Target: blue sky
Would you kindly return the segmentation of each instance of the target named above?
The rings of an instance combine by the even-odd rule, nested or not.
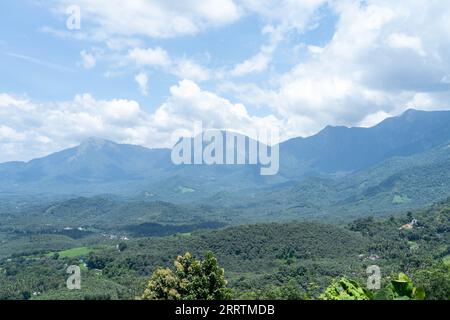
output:
[[[136,100],[148,111],[156,110],[169,94],[169,88],[182,77],[176,76],[155,68],[131,66],[117,70],[115,66],[107,61],[108,49],[104,41],[78,40],[71,38],[83,32],[84,26],[79,32],[66,30],[66,20],[70,15],[52,13],[52,7],[44,2],[25,0],[23,1],[3,1],[0,8],[3,13],[0,48],[3,75],[0,79],[2,91],[28,95],[34,99],[41,101],[62,101],[72,99],[76,94],[89,92],[99,99],[110,99],[119,98]],[[136,35],[132,38],[140,43],[139,48],[148,48],[161,47],[171,56],[188,58],[210,69],[230,68],[256,54],[267,41],[268,36],[261,33],[267,23],[255,13],[249,13],[244,19],[240,19],[229,25],[213,27],[206,32],[166,38],[154,38]],[[290,33],[283,43],[279,45],[271,66],[275,72],[286,72],[299,61],[292,56],[293,48],[298,44],[324,45],[333,34],[335,18],[324,4],[318,16],[321,23],[315,28],[306,33]],[[146,96],[141,94],[134,79],[139,71],[144,71],[150,79],[151,93]],[[270,75],[270,71],[243,77],[243,81],[264,85]],[[93,55],[106,56],[95,58],[96,66],[88,69],[83,67],[80,54],[83,51]],[[221,83],[217,81],[204,81],[202,88],[214,90]],[[57,37],[47,29],[66,34]],[[94,22],[85,22],[81,14],[81,23],[95,26]],[[117,73],[121,74],[108,77],[107,73]],[[224,97],[233,98],[225,92]],[[261,114],[261,108],[257,108],[256,112]]]
[[[205,1],[129,0],[126,6],[119,0],[29,0],[17,1],[7,0],[0,3],[0,161],[27,160],[77,144],[88,136],[97,136],[121,142],[139,144],[151,147],[169,146],[171,133],[176,130],[190,130],[194,121],[202,121],[206,126],[238,131],[247,134],[265,128],[279,129],[282,139],[314,134],[327,125],[372,126],[387,117],[398,115],[410,107],[428,110],[448,109],[450,76],[450,23],[447,18],[450,11],[450,5],[442,1],[408,0],[395,1],[377,0],[354,1],[344,0],[213,0]],[[81,30],[69,30],[67,9],[74,5],[80,10]]]

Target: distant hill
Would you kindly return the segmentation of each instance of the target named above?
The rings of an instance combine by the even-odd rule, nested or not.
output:
[[[308,188],[309,178],[333,179],[365,170],[396,157],[414,157],[428,152],[450,141],[450,111],[429,112],[413,110],[408,110],[402,116],[390,118],[371,128],[327,127],[316,135],[306,138],[295,138],[280,144],[280,158],[281,166],[279,174],[275,176],[260,176],[258,166],[242,165],[225,166],[221,165],[186,165],[176,166],[171,162],[169,149],[150,149],[138,146],[120,144],[96,138],[88,139],[78,146],[28,162],[15,162],[0,164],[0,195],[58,194],[73,197],[84,195],[90,196],[104,193],[129,196],[140,195],[153,201],[160,200],[175,202],[199,201],[210,198],[218,194],[237,193],[244,195],[268,188],[277,188],[281,185],[302,185]],[[390,167],[396,161],[384,164],[384,171],[391,172]],[[378,181],[382,175],[375,174],[373,181]],[[427,161],[430,165],[434,161],[431,155]],[[402,166],[397,166],[395,170],[404,170]],[[350,178],[348,183],[357,182]],[[414,162],[415,157],[408,160]]]
[[[411,109],[400,116],[386,119],[376,126],[369,128],[327,127],[316,135],[306,138],[295,138],[280,144],[282,174],[288,177],[297,177],[307,174],[328,173],[351,172],[364,169],[386,159],[396,156],[407,156],[421,153],[450,141],[450,111],[425,112]]]
[[[267,187],[259,190],[250,190],[246,193],[239,192],[219,193],[209,199],[208,204],[222,207],[232,212],[236,210],[241,211],[245,217],[254,221],[276,221],[303,218],[338,220],[340,219],[349,220],[363,216],[374,215],[386,215],[411,209],[423,207],[447,198],[450,194],[450,144],[445,144],[428,151],[410,156],[396,156],[380,162],[368,168],[338,177],[325,175],[305,177],[304,179]]]
[[[96,138],[90,138],[77,147],[61,151],[40,159],[36,159],[26,163],[20,162],[0,164],[1,188],[3,192],[36,193],[79,193],[100,192],[110,186],[113,191],[119,191],[121,187],[125,190],[127,185],[131,182],[139,184],[141,180],[149,176],[158,177],[171,167],[171,163],[166,160],[170,158],[170,151],[166,149],[157,149],[153,150],[138,146],[117,144],[113,142]]]

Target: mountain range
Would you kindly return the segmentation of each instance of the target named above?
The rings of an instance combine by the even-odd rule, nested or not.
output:
[[[174,165],[170,159],[171,149],[149,149],[141,146],[118,144],[111,141],[95,138],[88,139],[78,146],[27,162],[12,162],[0,164],[0,196],[17,195],[21,196],[47,194],[69,197],[111,194],[147,201],[168,201],[176,203],[194,202],[218,205],[235,210],[242,208],[259,211],[263,206],[265,216],[281,212],[287,217],[316,213],[332,210],[351,213],[363,208],[370,211],[389,211],[424,205],[445,198],[449,193],[447,180],[450,173],[450,111],[436,111],[432,112],[409,110],[400,116],[389,118],[370,128],[327,127],[315,135],[305,138],[296,138],[280,143],[280,170],[276,176],[261,176],[257,165]]]

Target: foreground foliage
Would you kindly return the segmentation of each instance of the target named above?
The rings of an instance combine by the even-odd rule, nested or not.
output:
[[[375,298],[379,300],[424,300],[426,295],[424,289],[415,287],[413,282],[407,275],[403,273],[399,273],[396,277],[394,277],[386,287],[376,293]]]
[[[371,300],[371,294],[364,288],[355,281],[344,278],[346,277],[340,279],[333,282],[325,291],[325,292],[318,297],[322,300]]]
[[[344,277],[338,280],[335,280],[325,291],[319,298],[322,300],[424,300],[426,296],[424,289],[415,287],[413,282],[405,273],[399,273],[390,280],[387,285],[374,293],[361,285],[357,282]]]
[[[227,287],[227,282],[224,277],[224,269],[219,267],[217,260],[211,252],[206,253],[204,261],[195,260],[189,252],[182,256],[178,256],[174,263],[175,269],[174,271],[168,268],[158,268],[153,274],[141,298],[145,300],[225,300],[231,298],[231,291]]]

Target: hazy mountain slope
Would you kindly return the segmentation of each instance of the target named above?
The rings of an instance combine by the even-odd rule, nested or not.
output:
[[[170,158],[170,151],[165,149],[148,149],[143,147],[130,145],[121,145],[105,140],[92,138],[85,141],[77,147],[61,151],[42,158],[33,160],[27,163],[8,163],[0,165],[0,185],[3,192],[15,191],[21,193],[33,192],[74,193],[82,193],[91,191],[101,193],[109,190],[119,192],[121,187],[126,194],[127,185],[134,184],[138,185],[143,184],[141,180],[150,177],[155,178],[164,174],[173,165],[165,159]]]
[[[182,200],[187,190],[191,190],[189,197],[204,197],[203,193],[210,190],[216,192],[222,188],[237,189],[264,183],[263,178],[259,173],[259,166],[231,165],[219,165],[215,166],[199,165],[175,165],[171,162],[171,149],[150,149],[138,146],[119,144],[106,140],[95,138],[90,138],[77,147],[65,150],[28,162],[15,162],[0,164],[0,193],[22,194],[49,193],[57,194],[88,195],[110,193],[122,195],[134,195],[144,191],[153,194],[154,199],[177,199]]]
[[[401,116],[387,119],[375,127],[365,128],[328,127],[316,135],[308,138],[295,138],[280,144],[280,173],[275,176],[261,176],[259,166],[241,165],[185,165],[177,166],[171,163],[170,149],[148,149],[140,146],[124,145],[100,139],[88,139],[79,146],[28,162],[16,162],[0,164],[0,194],[43,194],[47,193],[73,195],[91,195],[107,193],[122,195],[134,195],[144,191],[153,195],[153,200],[165,200],[179,202],[205,199],[219,192],[232,192],[246,190],[243,194],[277,184],[303,180],[308,176],[320,176],[331,177],[362,170],[393,157],[415,155],[425,152],[450,140],[450,111],[432,112],[409,110]]]
[[[379,124],[371,128],[327,127],[318,134],[308,138],[296,138],[285,142],[280,146],[281,154],[281,163],[282,173],[287,176],[298,176],[307,173],[325,173],[348,172],[363,169],[394,156],[407,156],[423,152],[450,141],[450,111],[429,112],[413,110],[409,110],[399,117],[388,118]]]
[[[242,214],[250,219],[267,220],[287,220],[296,218],[349,219],[366,215],[382,215],[422,207],[446,198],[450,195],[450,147],[447,143],[429,151],[411,156],[395,157],[381,162],[369,168],[341,177],[307,177],[301,181],[282,184],[261,190],[254,190],[248,194],[238,193],[221,193],[210,199],[209,203],[235,210],[241,210]]]
[[[189,198],[193,191],[187,188],[177,192],[185,197],[186,202],[177,204],[155,200],[156,195],[146,192],[131,198],[107,196],[83,197],[62,201],[54,202],[50,205],[35,207],[23,207],[9,220],[4,222],[5,226],[18,224],[26,226],[44,225],[55,228],[89,226],[99,229],[118,228],[129,226],[148,229],[153,227],[147,223],[186,225],[210,222],[222,223],[235,225],[252,222],[285,221],[297,219],[316,219],[334,221],[346,221],[363,216],[374,215],[378,216],[422,207],[448,197],[450,193],[450,148],[448,144],[423,153],[406,157],[394,157],[369,168],[338,178],[308,177],[299,182],[293,182],[257,189],[249,188],[234,192],[220,191],[206,199],[195,201],[194,197]],[[177,185],[187,182],[177,180],[166,186],[169,193]]]

